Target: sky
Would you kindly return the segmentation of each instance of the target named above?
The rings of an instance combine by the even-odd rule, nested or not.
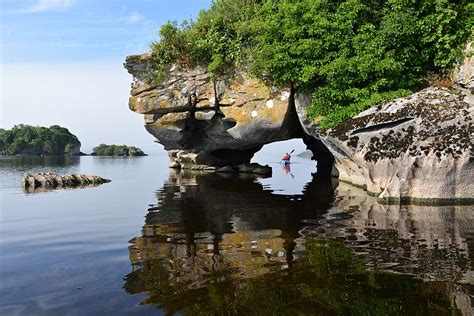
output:
[[[10,128],[19,123],[42,126],[59,125],[66,127],[82,141],[82,151],[87,152],[100,143],[137,145],[149,153],[159,152],[161,147],[154,143],[154,138],[146,132],[143,126],[143,116],[132,112],[128,108],[131,77],[122,66],[126,55],[148,52],[150,42],[158,39],[157,33],[161,25],[170,20],[180,21],[191,18],[196,18],[200,10],[208,8],[212,0],[0,0],[0,97],[1,103],[0,128]]]

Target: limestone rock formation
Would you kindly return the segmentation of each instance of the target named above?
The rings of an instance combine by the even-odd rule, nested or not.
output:
[[[450,89],[430,87],[409,96],[376,105],[332,129],[323,130],[306,116],[306,109],[311,103],[311,94],[297,93],[293,87],[279,88],[272,87],[248,76],[240,70],[213,79],[205,66],[197,66],[191,69],[181,69],[173,64],[158,83],[149,79],[154,76],[150,64],[150,54],[128,56],[124,67],[134,76],[129,104],[131,110],[145,115],[146,128],[169,153],[171,167],[202,170],[241,171],[252,172],[252,167],[245,165],[264,144],[294,138],[302,138],[318,162],[318,175],[323,176],[333,175],[344,181],[363,187],[385,202],[453,203],[474,203],[474,150],[473,146],[474,122],[473,70],[474,58],[468,53],[453,75],[455,87]],[[264,168],[257,167],[260,173]]]
[[[434,203],[455,201],[462,202],[474,201],[474,153],[473,149],[474,117],[474,105],[470,99],[467,91],[453,92],[443,88],[430,87],[412,95],[374,106],[334,128],[327,130],[322,140],[334,156],[339,179],[363,187],[383,200],[390,202],[413,202]],[[307,124],[307,130],[314,133],[314,126]]]
[[[279,89],[266,85],[260,81],[249,77],[244,73],[237,70],[233,73],[221,76],[213,81],[206,67],[198,66],[191,69],[181,69],[175,65],[170,66],[163,79],[158,82],[150,81],[150,54],[127,56],[125,67],[133,76],[131,95],[129,102],[130,109],[145,116],[145,127],[170,154],[170,166],[179,168],[215,169],[213,167],[233,166],[249,163],[251,158],[264,144],[296,137],[300,130],[297,124],[296,114],[291,106],[292,87]]]
[[[105,183],[111,182],[111,180],[103,178],[96,176],[81,174],[71,174],[60,175],[53,173],[46,172],[48,173],[29,173],[23,176],[22,183],[23,187],[27,192],[31,192],[39,188],[44,189],[65,188],[82,186],[93,186]]]

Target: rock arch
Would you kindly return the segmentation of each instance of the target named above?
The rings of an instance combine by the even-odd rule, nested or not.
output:
[[[270,86],[237,70],[229,74],[220,76],[214,80],[205,66],[198,66],[191,69],[181,69],[174,65],[170,66],[163,80],[157,83],[151,83],[147,80],[150,70],[150,54],[127,56],[125,67],[133,77],[131,96],[129,102],[130,110],[145,115],[145,127],[169,153],[170,167],[186,169],[197,169],[253,172],[256,168],[247,168],[253,155],[268,143],[296,138],[301,138],[314,154],[314,159],[318,159],[318,174],[330,177],[334,160],[333,156],[320,139],[311,135],[303,125],[301,116],[303,103],[307,98],[302,95],[297,98],[295,90],[291,85],[281,88]]]
[[[311,96],[298,93],[290,86],[279,88],[268,85],[237,70],[212,80],[205,66],[198,66],[191,69],[180,69],[172,64],[166,72],[165,78],[159,82],[150,82],[150,54],[127,56],[125,67],[133,76],[132,90],[129,105],[131,110],[145,115],[145,128],[169,151],[171,167],[187,169],[201,169],[232,172],[270,173],[272,168],[248,164],[253,155],[265,144],[295,138],[302,138],[318,162],[318,176],[336,176],[341,180],[364,188],[382,201],[389,203],[451,204],[474,204],[474,145],[472,137],[474,133],[474,104],[473,71],[474,57],[467,54],[453,76],[454,89],[430,87],[405,97],[375,105],[331,129],[321,132],[316,124],[306,118],[305,108],[311,103]]]

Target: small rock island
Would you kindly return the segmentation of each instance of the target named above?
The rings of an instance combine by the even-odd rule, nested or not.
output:
[[[135,156],[148,156],[140,148],[132,146],[122,145],[113,145],[101,144],[98,146],[93,148],[92,156],[120,156],[124,157]]]

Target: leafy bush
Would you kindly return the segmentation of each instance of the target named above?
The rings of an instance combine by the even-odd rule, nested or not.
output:
[[[56,156],[71,155],[76,155],[80,153],[80,148],[81,144],[77,137],[69,132],[68,129],[55,125],[48,128],[44,127],[37,127],[21,124],[15,126],[10,130],[0,129],[0,153],[6,155],[15,155],[19,154],[30,155]]]
[[[378,102],[407,94],[426,85],[426,75],[432,73],[444,77],[460,56],[461,48],[472,33],[474,4],[467,0],[422,0],[409,2],[401,0],[353,0],[339,1],[317,0],[216,0],[209,9],[201,12],[196,21],[189,21],[179,25],[175,22],[166,23],[160,31],[160,41],[152,43],[153,62],[158,74],[163,74],[166,67],[175,62],[183,66],[206,64],[213,75],[218,75],[237,66],[272,84],[283,86],[291,84],[298,90],[313,93],[313,102],[307,113],[312,117],[323,116],[322,126],[330,127]]]

